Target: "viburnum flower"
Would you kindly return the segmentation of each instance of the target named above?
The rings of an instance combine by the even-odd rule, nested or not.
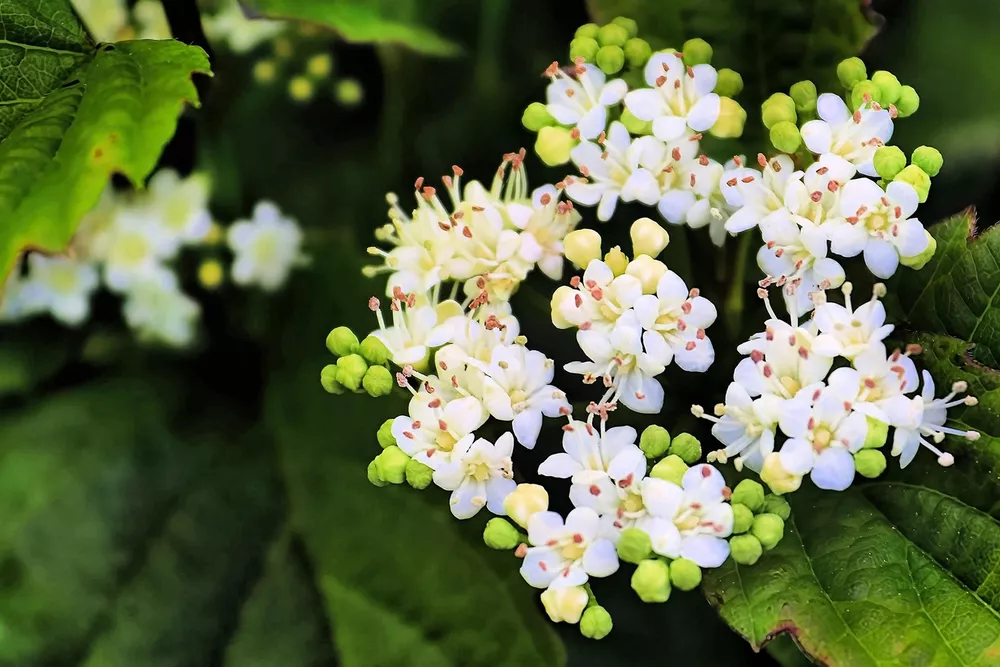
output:
[[[608,221],[613,214],[619,199],[626,202],[638,201],[648,206],[656,205],[661,197],[660,187],[655,175],[642,165],[645,154],[657,141],[651,137],[643,137],[633,140],[624,125],[614,120],[602,142],[603,147],[590,141],[583,141],[572,149],[570,156],[581,172],[582,178],[566,177],[566,194],[574,201],[585,206],[598,206],[597,216],[600,221]]]
[[[450,503],[451,512],[457,519],[473,518],[485,505],[493,514],[504,515],[504,500],[518,486],[513,479],[512,467],[513,435],[506,431],[494,444],[482,438],[473,441],[471,437],[466,437],[456,443],[448,460],[434,469],[433,480],[436,485],[452,492]]]
[[[393,421],[391,430],[397,444],[401,450],[416,460],[434,469],[450,461],[459,442],[465,440],[463,451],[467,451],[473,440],[473,433],[486,421],[487,415],[478,398],[464,397],[445,402],[439,395],[422,390],[411,397],[407,415],[398,416]]]
[[[885,294],[885,286],[880,283],[875,286],[871,299],[854,310],[851,303],[852,283],[844,283],[843,290],[845,305],[824,301],[816,305],[813,318],[820,332],[813,342],[813,349],[821,354],[833,357],[842,356],[850,361],[885,339],[895,329],[893,324],[885,324],[886,314],[884,306],[879,299]]]
[[[228,243],[235,256],[232,271],[233,281],[239,285],[256,285],[268,291],[276,290],[285,282],[292,268],[305,260],[300,249],[302,241],[302,231],[292,218],[283,216],[277,206],[270,202],[262,201],[255,206],[251,220],[236,221],[227,232]]]
[[[918,204],[918,193],[907,183],[898,181],[890,182],[884,191],[875,181],[861,178],[847,182],[840,196],[840,211],[843,218],[836,222],[831,221],[830,239],[832,251],[844,257],[851,257],[863,253],[865,263],[873,274],[881,278],[890,278],[895,272],[901,258],[915,257],[924,251],[929,243],[928,235],[918,219],[908,217],[915,212]]]
[[[161,268],[159,271],[132,284],[126,295],[123,310],[125,321],[140,339],[177,347],[185,347],[192,343],[196,332],[195,325],[200,312],[200,304],[180,290],[176,276],[173,272]]]
[[[554,374],[554,363],[542,353],[528,349],[522,345],[513,344],[495,347],[492,352],[490,363],[479,367],[485,376],[483,384],[484,403],[492,416],[501,421],[511,421],[513,430],[519,443],[530,449],[534,447],[541,429],[543,416],[556,417],[569,412],[569,405],[563,392],[551,384]]]
[[[607,107],[618,104],[626,94],[628,87],[624,80],[618,79],[607,81],[604,72],[596,65],[579,63],[571,68],[572,77],[555,62],[544,73],[553,80],[546,89],[547,109],[554,119],[562,125],[573,126],[578,130],[581,139],[590,140],[597,138],[607,127]]]
[[[635,300],[634,309],[639,322],[646,331],[662,337],[671,352],[663,365],[668,365],[673,359],[682,370],[702,373],[713,363],[715,354],[711,341],[704,330],[713,324],[717,316],[716,307],[707,299],[700,296],[697,289],[689,291],[685,283],[675,272],[667,270],[660,279],[655,295],[644,295]],[[648,349],[651,344],[644,333],[643,340]],[[652,343],[655,349],[659,344]]]
[[[147,216],[150,224],[156,224],[163,228],[165,242],[171,246],[171,250],[167,255],[172,256],[180,245],[196,243],[203,240],[210,232],[212,221],[208,208],[209,190],[209,180],[205,174],[193,174],[183,179],[173,169],[160,169],[150,180],[148,186],[148,196],[135,205],[139,214]]]
[[[827,236],[823,226],[817,226],[802,218],[778,214],[769,216],[759,224],[764,243],[757,255],[758,265],[767,276],[761,285],[775,284],[782,287],[787,309],[800,315],[808,312],[815,306],[811,294],[839,287],[845,279],[844,269],[837,261],[827,257]]]
[[[803,392],[782,405],[780,427],[789,438],[779,452],[782,467],[789,473],[802,476],[808,473],[816,486],[823,489],[840,491],[850,487],[855,475],[854,454],[863,447],[868,430],[866,415],[854,410],[849,398],[826,386],[813,392]]]
[[[624,102],[627,109],[639,119],[652,122],[653,134],[662,141],[671,141],[679,137],[689,129],[698,132],[708,131],[718,119],[721,107],[720,96],[712,92],[717,84],[717,72],[711,65],[705,64],[687,67],[678,53],[662,51],[651,56],[644,69],[644,79],[649,88],[639,88],[625,95]]]
[[[900,466],[905,467],[911,463],[921,445],[938,455],[938,463],[946,467],[954,464],[954,456],[937,448],[936,443],[940,443],[946,435],[956,435],[974,441],[980,439],[980,433],[972,430],[963,430],[944,426],[949,408],[961,405],[977,405],[977,399],[971,396],[955,399],[956,395],[968,390],[967,382],[959,381],[954,383],[949,394],[942,398],[934,398],[935,384],[931,374],[923,370],[923,386],[920,395],[913,397],[897,396],[885,402],[885,409],[891,425],[895,427],[891,455],[900,457]]]
[[[260,17],[249,18],[244,11],[237,0],[225,0],[214,14],[203,14],[202,19],[205,33],[213,42],[222,41],[226,42],[230,50],[238,54],[248,53],[260,44],[270,40],[286,30],[288,22],[268,19]]]
[[[119,293],[129,292],[138,282],[148,282],[161,286],[165,284],[161,275],[165,270],[161,263],[175,251],[174,243],[165,233],[161,226],[150,224],[148,219],[140,212],[128,206],[115,216],[113,224],[106,238],[107,247],[103,253],[104,262],[104,282],[111,291]]]
[[[485,394],[483,384],[485,376],[481,368],[490,363],[494,349],[501,346],[514,344],[519,334],[519,322],[510,312],[509,304],[490,305],[489,314],[481,321],[467,316],[463,313],[446,318],[443,324],[450,329],[449,342],[435,352],[434,363],[437,374],[453,388],[461,388],[469,394],[482,399]]]
[[[532,194],[531,205],[513,202],[508,205],[506,211],[513,225],[521,231],[521,255],[527,257],[536,257],[537,266],[545,275],[554,280],[562,279],[564,259],[563,240],[569,232],[573,230],[581,219],[579,212],[568,202],[561,200],[562,192],[552,185],[546,185],[536,189]]]
[[[669,558],[686,558],[705,568],[720,567],[729,555],[729,544],[726,539],[732,532],[734,518],[732,508],[728,501],[731,494],[721,473],[710,465],[701,464],[692,467],[683,476],[681,486],[655,478],[646,478],[642,484],[642,499],[647,513],[636,521],[635,527],[649,535],[653,551]]]
[[[725,463],[732,457],[738,470],[744,465],[755,471],[760,471],[765,457],[774,450],[775,438],[784,398],[770,393],[764,393],[753,399],[745,386],[733,381],[726,390],[725,403],[715,407],[717,416],[706,415],[702,406],[692,406],[692,413],[696,416],[714,422],[711,434],[726,447],[708,455],[709,462],[717,461]]]
[[[600,535],[601,522],[597,513],[589,508],[583,507],[572,510],[564,520],[559,514],[549,511],[535,513],[528,521],[528,538],[533,546],[525,550],[520,572],[526,583],[537,588],[558,588],[583,585],[592,577],[607,577],[617,571],[619,563],[615,547],[612,541]]]
[[[806,122],[801,129],[802,138],[809,150],[817,154],[834,153],[844,158],[856,166],[858,171],[867,176],[878,177],[872,162],[876,150],[890,140],[893,130],[893,122],[889,111],[870,101],[863,104],[859,109],[852,111],[840,96],[828,92],[818,96],[816,109],[819,119]]]
[[[575,276],[569,286],[560,286],[552,297],[552,321],[557,328],[579,327],[583,330],[588,330],[609,332],[622,314],[629,310],[643,293],[642,284],[638,278],[627,273],[617,276],[605,262],[595,259],[589,263],[582,278]]]
[[[833,370],[827,379],[827,384],[853,404],[856,411],[861,411],[880,421],[889,422],[885,412],[886,402],[895,397],[913,393],[918,389],[919,378],[915,364],[908,354],[897,349],[888,356],[883,342],[873,342],[868,349],[853,358],[853,367],[844,367]]]
[[[802,173],[795,170],[791,158],[785,154],[766,160],[761,154],[759,161],[762,167],[762,172],[745,166],[742,159],[735,159],[733,168],[724,172],[720,185],[721,193],[731,208],[735,210],[725,223],[724,227],[730,234],[736,234],[754,227],[773,214],[787,216],[784,202],[785,194],[789,181],[801,179]]]
[[[628,310],[620,317],[610,332],[595,330],[580,330],[577,334],[577,342],[591,361],[570,363],[565,365],[565,371],[583,375],[583,383],[590,384],[601,378],[607,390],[599,404],[611,404],[619,401],[626,407],[636,412],[651,414],[659,412],[663,404],[663,386],[654,378],[663,372],[672,355],[670,348],[663,336],[655,332],[643,332],[634,310]]]
[[[463,311],[457,302],[448,300],[432,306],[426,299],[419,300],[415,294],[405,295],[397,286],[391,303],[392,325],[387,326],[381,312],[379,299],[372,297],[369,301],[369,307],[376,315],[380,329],[372,333],[389,349],[392,361],[400,367],[411,365],[419,370],[426,368],[431,350],[448,343],[455,331],[454,324],[449,322],[450,318]]]
[[[680,169],[680,181],[684,195],[690,204],[686,209],[683,221],[694,230],[708,225],[710,238],[716,246],[723,246],[727,235],[726,225],[731,211],[720,189],[720,183],[724,176],[724,166],[702,154],[701,156],[682,162]],[[666,194],[660,201],[659,210],[669,222],[674,222],[664,213]]]
[[[569,495],[575,507],[589,507],[601,515],[613,514],[621,507],[623,499],[618,493],[617,485],[623,483],[627,487],[645,477],[646,463],[644,455],[636,444],[637,433],[633,427],[623,426],[605,429],[603,421],[599,430],[588,423],[572,420],[564,429],[562,445],[565,452],[550,455],[538,468],[539,474],[562,479],[569,478],[573,481]]]
[[[20,282],[18,296],[19,308],[23,314],[46,312],[65,325],[74,326],[81,324],[88,316],[90,311],[90,300],[99,283],[98,271],[93,264],[68,257],[50,257],[34,252],[27,256],[28,277]]]

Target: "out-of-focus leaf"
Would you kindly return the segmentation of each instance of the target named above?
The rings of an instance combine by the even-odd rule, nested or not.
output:
[[[427,55],[446,56],[456,55],[461,50],[458,45],[440,36],[422,22],[422,5],[427,4],[426,0],[241,0],[253,15],[262,15],[272,18],[305,20],[329,27],[350,42],[385,44],[398,44]]]
[[[1000,366],[1000,303],[995,303],[1000,287],[1000,231],[993,227],[977,237],[975,231],[976,217],[971,209],[929,228],[938,244],[934,258],[917,273],[901,267],[890,284],[889,291],[899,303],[898,313],[910,329],[951,335],[976,344],[973,355],[978,361],[994,367]]]
[[[70,358],[71,349],[64,338],[24,331],[26,332],[5,332],[0,338],[0,397],[26,393],[58,372]]]
[[[120,172],[139,186],[153,169],[162,150],[175,131],[178,116],[186,102],[198,104],[198,96],[191,80],[192,73],[209,73],[207,56],[201,49],[171,40],[122,42],[100,48],[88,62],[65,76],[70,80],[61,87],[40,91],[44,99],[20,118],[0,144],[0,275],[6,275],[19,252],[28,247],[57,253],[65,248],[85,212],[95,205],[111,174]],[[39,41],[47,39],[45,32],[35,36]],[[8,14],[0,12],[0,19],[7,20]]]
[[[270,547],[261,577],[254,587],[240,614],[239,626],[226,651],[224,667],[326,667],[336,664],[321,601],[308,571],[288,534],[284,532]]]
[[[789,498],[794,510],[783,540],[752,567],[736,565],[731,559],[722,568],[708,571],[703,589],[725,619],[757,648],[779,633],[789,631],[807,654],[823,664],[852,666],[912,664],[935,665],[994,665],[1000,657],[1000,621],[996,575],[1000,542],[1000,524],[988,515],[932,489],[881,483],[840,493],[800,491]]]

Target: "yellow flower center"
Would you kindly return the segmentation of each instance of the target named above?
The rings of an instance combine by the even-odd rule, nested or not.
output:
[[[822,450],[828,447],[834,435],[828,426],[820,425],[813,430],[813,447],[818,451]]]
[[[435,443],[438,449],[445,452],[451,452],[457,441],[449,432],[441,432],[435,439]]]

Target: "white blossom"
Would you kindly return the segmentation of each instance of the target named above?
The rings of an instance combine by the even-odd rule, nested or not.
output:
[[[808,121],[801,128],[802,138],[809,150],[817,154],[834,153],[853,163],[862,174],[873,177],[878,177],[872,162],[876,150],[890,140],[893,130],[893,122],[889,111],[872,102],[867,102],[853,112],[840,96],[825,92],[817,99],[817,120]]]
[[[513,225],[521,231],[521,256],[537,263],[538,268],[548,277],[558,281],[562,278],[564,259],[563,239],[575,228],[581,218],[580,214],[572,207],[571,203],[561,200],[562,193],[554,185],[547,185],[536,189],[532,194],[531,204],[512,202],[506,208],[506,212]]]
[[[581,329],[609,332],[622,314],[630,310],[643,292],[642,284],[638,278],[628,273],[616,276],[605,262],[595,259],[589,263],[582,278],[575,276],[569,286],[561,286],[555,291],[552,301],[552,320],[557,328],[577,327]]]
[[[175,252],[175,243],[160,225],[152,225],[147,217],[133,207],[124,207],[114,218],[113,225],[106,238],[107,245],[104,254],[104,280],[110,291],[127,294],[137,283],[150,283],[163,285],[161,274],[166,270],[161,263]]]
[[[467,452],[474,439],[474,432],[487,420],[487,415],[478,399],[471,397],[463,397],[448,401],[443,400],[436,392],[430,393],[422,390],[411,398],[407,415],[398,416],[393,421],[391,432],[401,450],[419,462],[435,469],[451,461],[456,450]],[[458,442],[464,443],[459,447]]]
[[[634,307],[638,320],[645,330],[662,337],[669,350],[664,365],[668,365],[673,360],[685,371],[700,372],[707,370],[714,360],[715,353],[711,342],[704,331],[715,322],[717,315],[716,307],[707,299],[699,295],[697,290],[689,290],[680,276],[669,270],[659,279],[656,295],[644,295],[635,300]],[[651,343],[644,334],[643,341],[648,349],[651,344],[655,347],[659,343]]]
[[[273,202],[262,201],[255,206],[251,219],[238,221],[231,226],[227,233],[228,243],[235,256],[232,271],[233,281],[239,285],[256,285],[268,291],[276,290],[285,282],[292,268],[305,260],[301,252],[302,231],[294,220],[284,216]]]
[[[128,326],[135,331],[140,339],[156,343],[161,343],[175,347],[186,347],[193,342],[196,332],[195,326],[200,313],[200,304],[180,290],[175,273],[162,268],[156,272],[133,283],[127,293],[123,307],[123,315]]]
[[[420,370],[426,368],[432,349],[448,343],[455,331],[451,318],[461,311],[461,306],[455,301],[446,301],[432,305],[426,298],[420,299],[414,294],[404,295],[398,287],[391,302],[392,324],[387,326],[381,311],[379,300],[373,297],[369,300],[369,307],[376,315],[379,329],[372,332],[389,350],[391,360],[400,367],[411,365]]]
[[[829,301],[821,303],[815,307],[813,319],[820,332],[814,341],[813,348],[818,352],[830,357],[841,356],[850,361],[885,339],[894,329],[893,324],[885,324],[886,314],[885,307],[878,298],[885,293],[885,288],[880,284],[876,286],[871,299],[854,310],[851,303],[852,283],[845,283],[843,287],[845,302],[844,306]]]
[[[513,436],[507,431],[494,444],[482,438],[473,441],[469,436],[456,443],[448,460],[434,469],[433,480],[436,485],[452,492],[449,504],[452,514],[459,519],[467,519],[475,516],[485,505],[493,514],[504,515],[504,500],[517,486],[513,479],[512,466]]]
[[[164,242],[171,246],[167,256],[172,256],[181,245],[197,243],[205,239],[211,229],[212,219],[208,209],[209,181],[205,174],[195,174],[183,179],[173,169],[159,169],[149,181],[146,197],[132,204],[137,213],[148,218],[148,223],[162,227]]]
[[[553,80],[546,89],[547,111],[562,125],[575,127],[581,139],[590,140],[597,138],[607,127],[607,107],[619,104],[629,88],[623,79],[607,81],[604,72],[594,64],[578,64],[573,69],[574,79],[554,63],[545,73]]]
[[[723,174],[720,185],[721,192],[729,206],[735,210],[725,223],[724,227],[732,235],[751,229],[773,214],[786,215],[784,200],[788,182],[802,178],[802,172],[795,170],[791,158],[786,155],[780,155],[769,160],[762,160],[762,172],[743,165],[742,160],[737,161],[734,167]]]
[[[764,393],[753,399],[745,386],[733,381],[727,388],[724,404],[716,407],[717,416],[706,415],[700,406],[693,406],[692,413],[713,422],[712,435],[724,445],[724,449],[708,454],[709,462],[717,460],[724,463],[733,458],[738,469],[744,465],[755,471],[760,471],[765,457],[774,450],[775,438],[784,398],[770,393]]]
[[[47,313],[60,322],[68,326],[77,326],[88,318],[90,311],[90,301],[99,284],[99,274],[94,264],[69,257],[50,257],[34,252],[27,256],[28,276],[19,281],[19,292],[14,298],[19,302],[16,307],[26,314]]]
[[[652,122],[654,135],[662,141],[671,141],[683,135],[688,129],[698,132],[708,131],[718,119],[721,108],[720,97],[713,92],[717,82],[717,72],[711,65],[703,64],[687,67],[680,56],[674,52],[660,51],[651,56],[644,69],[644,79],[649,88],[640,88],[627,93],[624,100],[626,108],[639,119]]]
[[[601,523],[598,514],[592,509],[583,507],[575,509],[568,514],[565,520],[557,513],[549,511],[539,512],[531,516],[528,523],[528,538],[533,546],[527,549],[520,570],[521,575],[528,584],[537,588],[559,588],[584,585],[591,577],[607,577],[617,571],[619,563],[615,547],[612,541],[600,535]]]
[[[260,44],[270,40],[286,30],[288,24],[283,21],[273,20],[257,17],[249,18],[237,0],[225,0],[215,13],[202,15],[202,23],[207,37],[214,42],[225,42],[231,51],[238,54],[248,53]]]

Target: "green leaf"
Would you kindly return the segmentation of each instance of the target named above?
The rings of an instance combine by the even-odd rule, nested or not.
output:
[[[805,653],[824,664],[860,666],[910,664],[933,665],[995,665],[1000,657],[1000,617],[997,606],[996,576],[1000,563],[1000,524],[988,515],[932,489],[882,482],[840,493],[800,491],[790,497],[794,512],[780,544],[752,567],[736,565],[731,559],[721,568],[706,572],[704,591],[728,623],[758,648],[781,632],[791,633]]]
[[[120,172],[139,186],[154,168],[161,151],[174,133],[178,116],[185,102],[198,103],[197,93],[190,79],[193,72],[209,73],[207,57],[202,49],[167,40],[125,42],[101,48],[87,64],[72,72],[72,82],[47,93],[43,101],[17,124],[0,144],[0,274],[6,275],[20,250],[29,247],[54,252],[64,250],[83,214],[95,205],[111,174]]]
[[[929,228],[938,245],[934,257],[921,271],[913,272],[902,267],[889,285],[889,292],[899,304],[895,309],[910,329],[951,335],[976,344],[973,354],[976,360],[995,367],[1000,365],[1000,302],[995,302],[1000,291],[1000,231],[993,227],[977,237],[975,213],[971,209]]]
[[[305,20],[329,27],[350,42],[384,44],[399,44],[420,53],[435,56],[454,56],[462,50],[457,44],[438,35],[432,30],[421,23],[422,11],[428,3],[415,0],[242,0],[251,12],[272,18]]]

